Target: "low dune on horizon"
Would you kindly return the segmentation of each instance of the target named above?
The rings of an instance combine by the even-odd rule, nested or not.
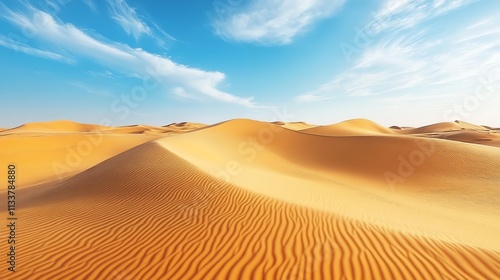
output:
[[[461,121],[438,123],[416,128],[396,126],[385,127],[366,119],[356,119],[330,125],[315,125],[302,122],[265,122],[246,119],[235,119],[212,125],[184,122],[160,126],[138,125],[111,127],[65,121],[30,123],[13,128],[0,129],[0,166],[15,165],[18,227],[16,273],[0,269],[0,279],[351,279],[500,279],[500,129]],[[0,201],[1,214],[8,217],[6,198]],[[8,227],[2,226],[0,236],[9,236]]]

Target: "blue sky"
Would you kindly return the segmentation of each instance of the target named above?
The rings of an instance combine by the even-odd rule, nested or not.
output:
[[[287,0],[144,1],[132,0],[46,0],[42,1],[6,1],[0,4],[0,96],[2,103],[0,127],[13,127],[27,122],[66,119],[80,122],[119,125],[142,123],[156,125],[185,121],[213,123],[233,118],[249,118],[267,121],[305,121],[318,124],[329,124],[353,118],[367,118],[385,125],[420,125],[457,119],[500,127],[500,1],[492,0]]]

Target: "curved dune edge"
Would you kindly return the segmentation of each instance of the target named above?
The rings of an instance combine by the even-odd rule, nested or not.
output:
[[[435,146],[433,154],[426,159],[425,164],[418,166],[414,174],[391,190],[384,176],[387,170],[397,173],[400,155],[407,156],[421,147],[413,137],[342,137],[338,138],[322,137],[280,129],[273,132],[273,139],[268,143],[257,143],[263,147],[250,149],[250,143],[256,144],[259,133],[272,130],[266,123],[244,120],[223,123],[213,128],[174,137],[160,139],[156,142],[213,176],[254,192],[307,207],[362,220],[409,233],[486,248],[500,249],[500,240],[495,237],[500,232],[498,203],[500,174],[500,150],[494,148],[433,139],[416,139],[427,146],[429,141]],[[449,166],[449,162],[463,163]]]
[[[155,143],[148,143],[116,156],[38,195],[22,202],[22,207],[18,210],[22,220],[23,236],[19,246],[19,268],[15,279],[441,279],[495,279],[500,273],[500,253],[492,251],[405,234],[382,227],[270,198],[217,180]],[[0,279],[14,279],[6,270],[0,270]],[[0,234],[5,235],[6,231],[2,226]]]

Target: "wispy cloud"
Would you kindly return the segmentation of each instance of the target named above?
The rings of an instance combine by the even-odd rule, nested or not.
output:
[[[103,77],[111,79],[114,79],[118,77],[117,75],[116,75],[112,72],[108,70],[106,70],[102,72],[91,71],[87,71],[87,73],[95,77]]]
[[[477,1],[478,0],[384,0],[379,10],[374,13],[372,18],[370,18],[366,28],[368,31],[376,33],[387,30],[394,31],[413,27],[425,21],[439,16],[453,10]]]
[[[106,90],[98,89],[93,88],[83,83],[76,81],[69,81],[71,82],[66,82],[69,84],[83,91],[83,92],[97,95],[111,97],[115,97],[115,95]]]
[[[184,88],[180,87],[176,87],[172,89],[171,92],[172,93],[177,96],[185,99],[189,99],[198,100],[198,98],[194,95],[187,92]]]
[[[224,39],[237,41],[257,43],[268,45],[282,45],[291,43],[295,37],[310,28],[312,24],[319,20],[330,16],[342,6],[345,0],[290,0],[286,1],[278,0],[254,0],[245,7],[234,7],[234,11],[226,12],[219,14],[213,24],[216,34]]]
[[[74,63],[75,61],[62,55],[58,54],[54,52],[43,50],[31,47],[25,44],[15,40],[13,38],[9,38],[3,35],[0,35],[0,46],[12,49],[17,52],[21,52],[26,54],[40,57],[44,58],[51,59],[67,63]]]
[[[155,40],[157,45],[162,48],[167,48],[167,42],[176,41],[174,37],[167,33],[152,20],[147,17],[138,15],[135,9],[129,6],[125,0],[107,0],[112,19],[114,19],[123,29],[127,34],[133,36],[136,41],[143,35],[147,35]]]
[[[314,101],[332,98],[337,95],[364,96],[368,95],[395,96],[427,96],[447,94],[451,93],[457,96],[473,93],[481,78],[487,79],[491,76],[500,77],[500,27],[500,20],[496,18],[487,20],[481,19],[476,21],[475,27],[471,29],[457,27],[454,32],[432,35],[423,30],[414,35],[405,35],[380,37],[371,47],[365,49],[361,55],[350,68],[336,75],[331,81],[320,86],[314,90],[306,92],[296,97],[296,101]],[[402,101],[410,99],[393,99]]]
[[[141,20],[138,16],[135,10],[128,5],[124,0],[108,0],[111,16],[124,30],[128,34],[133,36],[137,40],[143,34],[151,35],[151,30],[148,25]]]
[[[141,49],[134,49],[127,45],[119,43],[108,43],[95,38],[74,26],[70,24],[61,22],[47,13],[30,7],[28,13],[19,13],[6,9],[3,17],[19,28],[25,28],[33,31],[34,36],[30,42],[48,53],[53,53],[76,60],[87,59],[102,65],[111,70],[120,72],[126,75],[145,79],[149,78],[148,83],[155,82],[161,86],[175,88],[181,88],[190,93],[208,97],[226,102],[253,108],[258,106],[249,98],[242,98],[217,89],[218,85],[224,81],[225,75],[219,72],[206,71],[178,64],[165,57],[147,52]]]
[[[97,12],[97,8],[95,2],[94,4],[93,0],[83,0],[84,4],[90,8],[93,12]]]

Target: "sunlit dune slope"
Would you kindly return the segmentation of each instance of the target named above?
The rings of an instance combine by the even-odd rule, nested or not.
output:
[[[141,135],[86,134],[59,134],[51,133],[50,135],[40,136],[21,135],[0,137],[0,163],[3,167],[9,164],[16,164],[19,173],[17,185],[21,188],[35,184],[57,180],[74,175],[108,158],[142,143],[156,139],[158,137]]]
[[[312,134],[330,136],[338,136],[361,135],[391,134],[394,132],[391,129],[384,127],[373,122],[369,120],[363,119],[354,119],[335,124],[326,126],[320,126],[302,130],[302,132]]]
[[[500,133],[495,131],[490,131],[468,130],[464,130],[460,131],[454,131],[446,133],[433,133],[427,137],[432,137],[450,140],[463,142],[467,143],[471,143],[485,145],[496,147],[500,147]]]
[[[0,271],[0,279],[431,279],[496,279],[500,272],[500,256],[498,252],[440,240],[421,237],[326,211],[320,211],[263,195],[217,179],[166,149],[164,144],[146,143],[107,160],[51,188],[41,189],[37,193],[20,192],[19,215],[22,219],[23,236],[19,241],[18,271],[14,277],[5,270]],[[242,122],[231,122],[217,128],[224,129]],[[1,227],[0,234],[5,236],[7,228]],[[245,134],[246,129],[242,129],[235,134]],[[346,201],[352,197],[341,197]]]
[[[485,145],[496,147],[500,147],[500,132],[489,127],[476,125],[458,120],[454,122],[447,122],[439,123],[418,128],[392,129],[399,134],[406,135],[413,135],[423,137],[437,138],[455,141]]]
[[[140,125],[117,127],[107,127],[96,125],[84,124],[68,121],[55,121],[51,122],[29,123],[0,132],[0,163],[4,166],[15,163],[23,176],[19,176],[18,187],[25,187],[30,185],[58,180],[78,173],[108,158],[142,143],[150,141],[164,135],[183,133],[204,126],[200,124],[185,123],[182,129],[178,128],[160,127]]]
[[[162,127],[168,128],[182,130],[189,130],[189,131],[201,128],[206,126],[205,124],[189,122],[182,122],[180,123],[174,123],[167,125],[166,125]]]
[[[288,129],[297,131],[302,130],[308,129],[314,127],[316,127],[316,125],[309,124],[304,122],[288,122],[274,121],[276,122],[271,122],[271,123]]]
[[[37,122],[24,124],[18,127],[17,127],[3,131],[3,134],[10,133],[20,133],[24,132],[35,133],[40,133],[75,132],[90,132],[96,130],[101,130],[106,129],[106,127],[97,125],[89,124],[83,124],[65,120],[58,120],[60,121],[42,122]]]
[[[10,129],[0,129],[0,135],[8,135],[25,133],[29,134],[50,133],[66,133],[77,132],[81,133],[85,132],[90,133],[103,133],[108,134],[112,133],[117,134],[165,134],[186,132],[198,129],[207,125],[196,123],[185,122],[181,123],[174,123],[169,125],[163,126],[135,125],[123,126],[105,126],[89,124],[85,124],[64,120],[59,121],[39,122],[29,123]]]
[[[420,134],[431,133],[446,132],[460,130],[479,130],[481,131],[488,130],[486,127],[472,124],[465,122],[456,120],[458,121],[452,122],[444,122],[425,126],[417,128],[409,129],[405,129],[400,132],[406,134]]]
[[[333,178],[340,183],[356,181],[358,183],[368,180],[371,184],[387,187],[386,172],[397,172],[403,158],[403,162],[424,162],[415,167],[414,174],[400,183],[403,190],[417,189],[421,191],[427,190],[431,191],[441,188],[451,178],[457,182],[456,188],[468,188],[468,182],[480,179],[491,178],[491,183],[486,182],[483,191],[492,188],[496,188],[496,179],[500,179],[498,168],[500,168],[500,150],[490,147],[428,138],[394,135],[367,136],[363,133],[346,137],[324,136],[287,130],[271,124],[249,120],[233,120],[210,128],[160,140],[174,151],[178,151],[184,158],[208,167],[216,163],[223,163],[229,159],[234,159],[242,164],[249,163],[260,166],[264,169],[274,169],[286,171],[299,165],[305,177],[308,172],[319,173],[326,177]],[[449,162],[457,163],[451,166]]]

